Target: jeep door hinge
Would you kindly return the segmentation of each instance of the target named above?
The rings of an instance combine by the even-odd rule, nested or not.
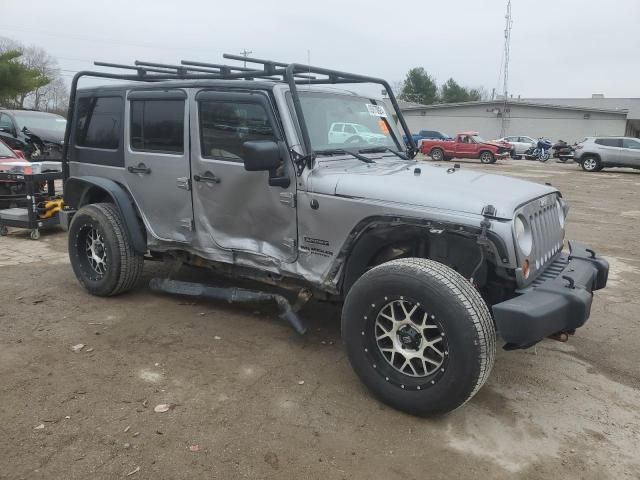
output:
[[[190,191],[192,186],[191,179],[187,177],[180,177],[176,179],[177,185],[178,188]]]
[[[291,192],[282,192],[284,193],[280,193],[279,197],[282,204],[288,205],[293,208],[297,207],[296,206],[296,197],[295,193]]]
[[[192,232],[195,230],[195,223],[193,219],[183,219],[181,220],[180,221],[180,226]]]

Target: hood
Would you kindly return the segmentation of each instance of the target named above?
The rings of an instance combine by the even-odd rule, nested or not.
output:
[[[469,170],[435,166],[422,163],[408,162],[380,161],[373,164],[354,163],[350,160],[345,159],[343,165],[337,166],[337,162],[331,162],[331,166],[317,165],[313,173],[313,190],[320,193],[376,200],[480,215],[484,206],[493,205],[496,209],[496,218],[511,219],[515,210],[520,206],[534,199],[558,191],[553,187],[504,176]],[[414,168],[420,168],[421,174],[414,174]]]
[[[481,145],[489,145],[497,148],[499,153],[510,150],[512,147],[511,143],[506,142],[486,141],[481,143]]]
[[[64,139],[64,132],[65,131],[61,132],[54,130],[35,128],[31,128],[27,126],[28,132],[25,133],[30,136],[35,136],[42,140],[42,141],[55,143],[58,144],[62,144]]]

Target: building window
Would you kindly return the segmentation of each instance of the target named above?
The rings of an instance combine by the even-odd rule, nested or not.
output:
[[[132,150],[167,153],[177,153],[182,154],[184,150],[184,100],[172,100],[154,100],[131,100],[130,142]]]

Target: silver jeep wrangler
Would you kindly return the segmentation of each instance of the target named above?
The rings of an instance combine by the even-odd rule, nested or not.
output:
[[[606,286],[609,264],[583,243],[563,241],[567,205],[554,187],[484,173],[415,162],[414,143],[390,87],[385,80],[320,68],[225,55],[257,66],[252,68],[184,61],[179,66],[136,61],[135,65],[98,64],[132,73],[79,72],[73,80],[64,152],[66,222],[70,262],[81,285],[94,295],[111,296],[131,290],[139,283],[145,258],[164,259],[181,264],[204,266],[220,274],[257,280],[299,293],[294,307],[284,295],[160,279],[151,280],[151,289],[237,301],[275,301],[282,315],[301,334],[306,328],[296,311],[309,297],[342,302],[342,336],[353,369],[372,392],[391,406],[418,415],[443,413],[461,406],[481,388],[493,367],[497,335],[507,349],[526,348],[551,335],[564,340],[589,317],[593,291]],[[386,88],[387,102],[326,85],[373,83]],[[78,79],[86,76],[124,80],[128,83],[77,90]],[[410,143],[405,146],[397,123]]]

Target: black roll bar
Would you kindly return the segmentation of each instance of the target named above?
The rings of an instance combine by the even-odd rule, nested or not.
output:
[[[408,141],[408,156],[413,159],[417,152],[417,147],[411,135],[396,98],[388,82],[384,79],[295,63],[287,63],[261,59],[232,54],[224,54],[223,58],[261,65],[261,69],[184,60],[178,65],[142,61],[136,60],[134,65],[128,65],[104,62],[93,62],[96,66],[135,71],[130,74],[103,72],[84,70],[74,75],[71,85],[63,152],[63,170],[65,180],[69,175],[69,144],[77,95],[78,80],[83,77],[87,77],[144,82],[155,82],[167,80],[202,80],[219,79],[223,80],[246,79],[265,79],[287,83],[290,89],[295,112],[299,122],[307,161],[312,166],[314,156],[309,133],[302,109],[297,86],[301,84],[316,85],[372,83],[382,85],[386,92]]]

